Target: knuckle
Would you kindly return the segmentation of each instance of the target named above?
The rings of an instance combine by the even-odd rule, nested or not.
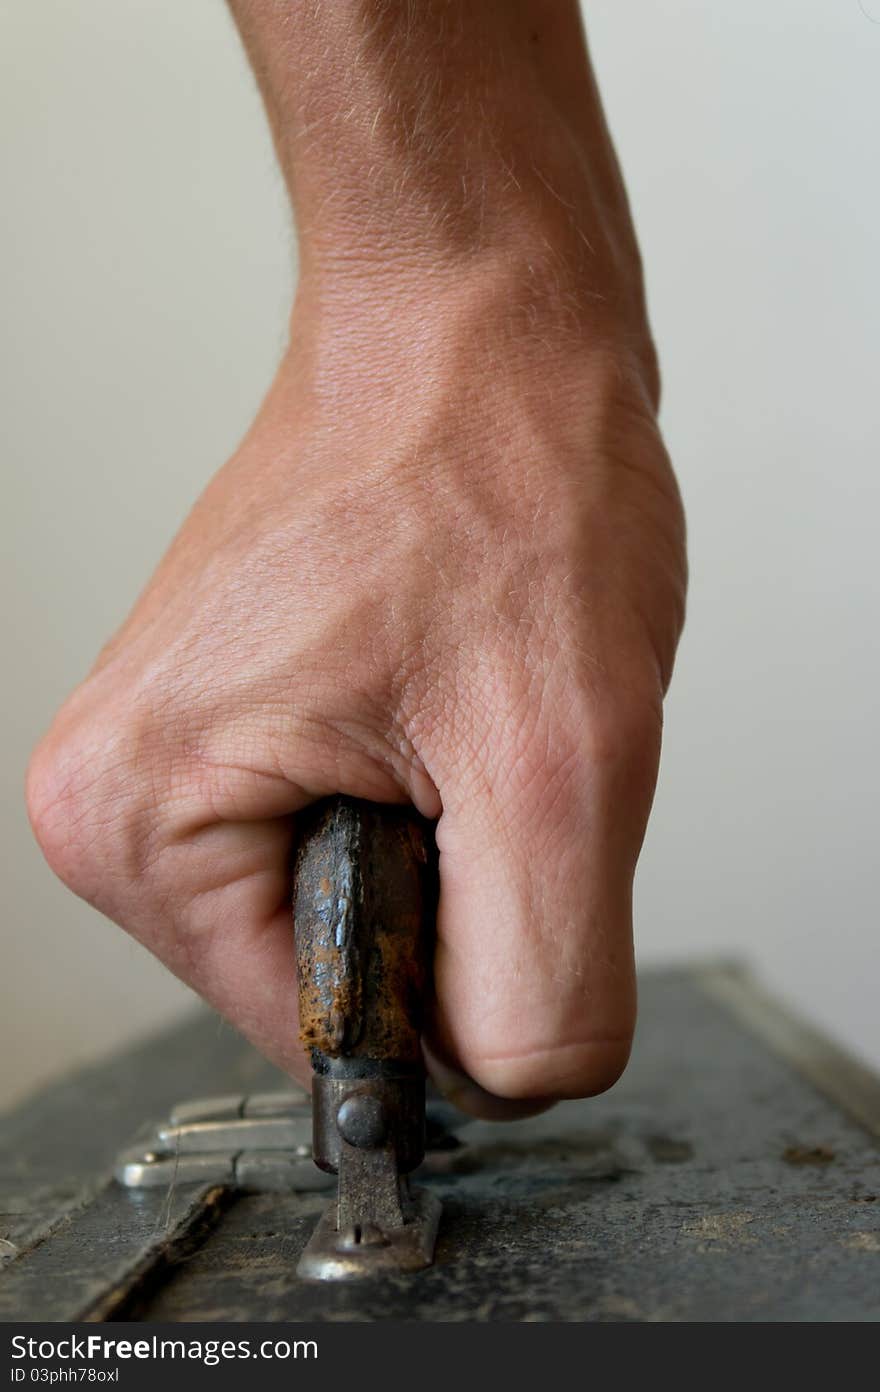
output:
[[[50,868],[77,896],[99,903],[110,866],[123,870],[129,859],[134,792],[130,754],[131,738],[123,722],[105,718],[97,712],[71,716],[63,710],[46,736],[39,742],[30,759],[26,779],[26,806],[35,837]]]
[[[53,727],[32,752],[27,772],[25,791],[27,811],[34,834],[44,856],[54,873],[72,888],[76,863],[72,831],[75,821],[73,807],[76,797],[70,772],[71,758],[68,745],[61,743]]]
[[[594,769],[612,772],[631,768],[649,772],[652,780],[659,757],[662,729],[662,704],[659,696],[634,695],[623,688],[599,695],[593,699],[583,725],[586,764]]]
[[[663,713],[659,701],[631,697],[618,689],[602,693],[577,691],[564,692],[551,706],[545,703],[524,719],[500,753],[501,775],[498,783],[515,795],[516,804],[527,821],[556,830],[574,817],[586,815],[595,790],[624,778],[652,788],[659,758]]]

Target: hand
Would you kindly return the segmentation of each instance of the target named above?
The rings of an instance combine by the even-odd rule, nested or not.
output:
[[[510,1099],[580,1095],[610,1085],[625,1063],[635,1016],[629,893],[657,772],[663,694],[683,613],[682,517],[673,478],[655,425],[643,372],[615,344],[582,342],[566,326],[523,332],[531,308],[508,274],[494,271],[411,301],[387,292],[374,312],[395,328],[374,346],[369,312],[347,317],[348,295],[317,312],[306,300],[295,315],[291,347],[250,435],[200,500],[130,619],[63,710],[32,762],[29,808],[45,854],[66,883],[137,937],[283,1067],[299,1071],[288,879],[296,812],[311,800],[337,791],[379,801],[411,800],[438,823],[442,892],[438,929],[434,1048],[488,1091]]]
[[[503,156],[496,204],[486,177],[479,220],[469,193],[451,236],[436,160],[431,184],[388,218],[399,244],[351,240],[357,207],[322,222],[305,207],[301,278],[288,350],[251,432],[204,493],[127,622],[62,710],[31,762],[28,793],[31,818],[49,863],[73,890],[130,931],[284,1069],[308,1075],[298,1036],[288,880],[298,812],[312,800],[336,792],[379,801],[410,801],[438,822],[441,885],[430,1054],[447,1082],[450,1068],[473,1081],[456,1099],[474,1111],[493,1112],[492,1097],[538,1104],[607,1088],[625,1066],[635,1021],[630,890],[658,771],[662,702],[684,613],[685,570],[682,507],[655,420],[657,381],[634,238],[600,112],[577,116],[600,132],[551,180],[523,150]],[[391,140],[384,157],[385,183],[365,212],[411,188]],[[296,166],[306,205],[326,165],[309,166],[319,122]],[[542,122],[525,123],[554,152],[567,148],[541,95]],[[277,9],[240,0],[256,32],[280,22]],[[360,24],[359,10],[323,7],[327,24]],[[490,11],[502,44],[514,43],[504,7]],[[341,110],[325,72],[317,96]],[[569,34],[560,43],[578,92]],[[527,35],[524,63],[538,50]]]

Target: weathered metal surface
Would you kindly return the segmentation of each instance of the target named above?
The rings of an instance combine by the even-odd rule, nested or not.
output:
[[[77,1284],[65,1278],[65,1263],[77,1264],[73,1252],[92,1270],[93,1290],[107,1287],[107,1259],[115,1242],[114,1216],[107,1210],[104,1182],[110,1177],[116,1152],[149,1122],[163,1118],[179,1097],[233,1089],[251,1093],[278,1086],[281,1075],[214,1015],[201,1011],[191,1022],[145,1041],[110,1062],[81,1070],[42,1090],[29,1101],[4,1115],[0,1127],[0,1239],[0,1319],[72,1318],[77,1311]],[[137,1210],[163,1239],[170,1189],[166,1186]],[[69,1233],[72,1248],[65,1257],[61,1254]],[[180,1196],[191,1204],[192,1189]],[[35,1261],[44,1242],[47,1250]]]
[[[639,1031],[631,1065],[620,1084],[603,1098],[565,1104],[536,1119],[510,1124],[473,1123],[459,1157],[451,1150],[448,1173],[421,1181],[445,1206],[432,1268],[412,1275],[385,1275],[358,1285],[315,1285],[296,1278],[295,1266],[326,1200],[319,1194],[244,1194],[200,1226],[169,1231],[163,1213],[173,1196],[155,1190],[141,1210],[151,1242],[136,1278],[92,1301],[92,1313],[143,1319],[506,1320],[876,1320],[880,1315],[880,1153],[867,1128],[880,1124],[880,1086],[862,1069],[854,1094],[836,1053],[809,1030],[808,1069],[821,1080],[822,1092],[801,1073],[797,1030],[786,1030],[786,1014],[755,995],[755,1020],[708,995],[698,971],[643,975]],[[158,1121],[181,1096],[272,1088],[280,1076],[207,1012],[191,1025],[43,1094],[9,1116],[0,1138],[0,1209],[19,1208],[0,1222],[0,1238],[19,1242],[22,1254],[0,1265],[0,1310],[4,1319],[74,1317],[84,1272],[98,1287],[134,1226],[115,1185],[64,1218],[42,1245],[28,1249],[27,1222],[50,1224],[111,1166],[116,1152],[144,1120]],[[724,972],[738,1001],[752,993],[737,974]],[[857,1108],[861,1126],[843,1109]]]
[[[367,1278],[385,1269],[413,1270],[430,1262],[440,1203],[434,1198],[411,1197],[404,1176],[420,1164],[425,1150],[425,1089],[421,1034],[428,984],[428,955],[433,942],[435,904],[430,882],[434,866],[433,833],[411,809],[388,808],[339,796],[318,807],[302,828],[294,867],[293,898],[302,1042],[310,1047],[313,1069],[313,1157],[320,1169],[339,1175],[336,1200],[321,1221],[296,1270],[302,1278],[325,1280]]]
[[[373,1280],[384,1275],[417,1272],[431,1264],[442,1207],[436,1196],[422,1189],[411,1196],[402,1196],[407,1221],[379,1226],[374,1223],[340,1221],[338,1226],[332,1205],[325,1210],[298,1263],[297,1272],[302,1279],[320,1281]]]
[[[47,1238],[8,1266],[0,1281],[0,1320],[108,1319],[145,1283],[161,1280],[165,1272],[201,1241],[232,1200],[232,1191],[218,1185],[180,1184],[161,1190],[130,1190],[111,1181],[80,1207],[68,1213]]]
[[[174,1105],[168,1118],[123,1149],[114,1165],[114,1177],[126,1187],[153,1188],[199,1181],[241,1188],[305,1190],[324,1187],[328,1181],[311,1164],[312,1109],[307,1092],[293,1091],[194,1099]]]
[[[424,824],[410,809],[384,807],[337,797],[319,805],[303,821],[294,870],[294,919],[299,978],[300,1029],[303,1045],[331,1057],[343,1056],[418,1063],[428,960],[427,928],[431,922],[431,866]]]
[[[343,1163],[357,1160],[360,1147],[347,1141],[338,1126],[337,1117],[347,1104],[358,1103],[375,1106],[381,1116],[383,1125],[381,1138],[375,1141],[375,1147],[387,1149],[400,1174],[408,1174],[421,1163],[425,1153],[425,1079],[419,1071],[408,1076],[395,1073],[378,1072],[367,1077],[316,1075],[313,1081],[313,1112],[314,1120],[313,1151],[316,1164],[329,1173],[338,1173]]]
[[[701,968],[696,973],[701,989],[725,1007],[774,1052],[789,1062],[821,1092],[832,1100],[875,1137],[880,1139],[880,1083],[876,1074],[864,1064],[855,1059],[758,985],[748,972],[731,964],[718,964]]]

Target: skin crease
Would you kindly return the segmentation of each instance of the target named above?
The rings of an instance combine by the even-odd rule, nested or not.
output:
[[[288,347],[250,432],[204,492],[129,618],[62,709],[30,762],[27,806],[49,864],[72,889],[139,939],[275,1061],[305,1081],[309,1068],[298,1042],[288,875],[299,810],[335,791],[379,801],[410,801],[438,822],[441,890],[429,1059],[444,1087],[480,1115],[510,1115],[607,1088],[625,1067],[636,1016],[630,893],[659,763],[663,700],[683,619],[686,570],[682,505],[656,423],[658,386],[634,232],[573,6],[532,0],[500,5],[238,0],[232,6],[262,89],[299,222],[301,270]]]

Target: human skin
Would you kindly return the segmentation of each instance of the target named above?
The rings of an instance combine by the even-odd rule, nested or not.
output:
[[[136,606],[32,755],[28,809],[46,859],[65,883],[140,940],[285,1070],[308,1077],[298,1037],[289,894],[298,813],[313,800],[337,792],[381,802],[411,802],[437,823],[441,884],[429,1053],[441,1080],[469,1110],[492,1116],[604,1090],[624,1069],[636,1017],[630,893],[657,777],[663,701],[683,620],[686,573],[682,506],[656,421],[659,388],[635,235],[574,5],[567,0],[231,0],[260,87],[297,220],[301,265],[288,345],[252,429],[200,498]]]

